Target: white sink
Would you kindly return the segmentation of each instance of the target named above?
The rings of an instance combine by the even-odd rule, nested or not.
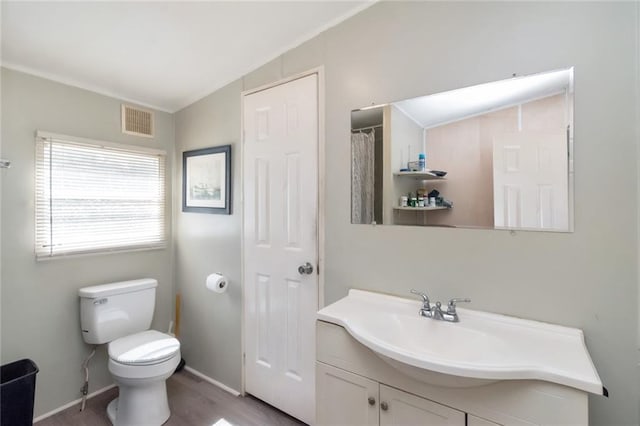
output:
[[[460,322],[454,323],[439,321],[418,316],[421,301],[357,290],[350,290],[348,296],[318,311],[318,319],[344,327],[355,339],[373,351],[382,359],[398,370],[418,380],[439,386],[456,387],[468,387],[479,386],[502,380],[542,380],[556,383],[596,394],[603,395],[603,386],[586,348],[582,330],[484,312],[458,308]]]

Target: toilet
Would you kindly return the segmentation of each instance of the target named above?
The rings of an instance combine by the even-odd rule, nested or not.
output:
[[[155,279],[140,279],[81,288],[79,291],[82,335],[85,342],[94,345],[108,343],[108,368],[119,390],[119,397],[108,403],[107,414],[112,424],[116,426],[159,426],[166,422],[170,415],[165,383],[177,367],[181,358],[179,341],[170,335],[153,330],[149,330],[154,312],[156,288],[158,284]]]

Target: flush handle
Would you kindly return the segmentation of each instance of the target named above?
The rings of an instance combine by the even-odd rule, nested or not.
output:
[[[304,264],[299,266],[298,269],[299,274],[304,275],[311,275],[314,269],[312,264],[308,262],[307,262]]]

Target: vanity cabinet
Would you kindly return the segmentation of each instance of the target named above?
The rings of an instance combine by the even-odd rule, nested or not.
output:
[[[316,421],[317,425],[356,425],[377,426],[379,422],[379,396],[378,383],[359,375],[355,374],[318,362],[316,366],[317,400],[317,412]]]
[[[465,426],[465,413],[425,399],[335,367],[317,362],[317,388],[318,392],[317,407],[317,425],[321,426],[344,425],[388,426],[405,425],[438,425]],[[476,426],[483,426],[481,422]]]
[[[434,402],[388,386],[380,384],[380,426],[419,425],[423,425],[428,426],[432,425],[465,426],[465,413]]]
[[[316,404],[317,426],[342,425],[356,426],[365,425],[400,425],[523,426],[561,424],[588,425],[588,398],[585,392],[573,388],[539,380],[506,380],[470,387],[454,387],[428,383],[420,378],[394,368],[377,354],[356,340],[341,326],[323,321],[317,321]]]

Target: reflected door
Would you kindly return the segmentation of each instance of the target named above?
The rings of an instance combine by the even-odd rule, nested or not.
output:
[[[244,144],[243,167],[244,207],[245,365],[245,388],[247,392],[310,424],[314,423],[315,403],[315,318],[318,307],[317,242],[317,204],[318,86],[317,75],[312,75],[288,83],[245,96],[243,110]]]
[[[502,227],[511,228],[561,230],[565,231],[569,229],[567,138],[565,133],[506,133],[494,138],[493,153],[494,223],[496,228]]]

